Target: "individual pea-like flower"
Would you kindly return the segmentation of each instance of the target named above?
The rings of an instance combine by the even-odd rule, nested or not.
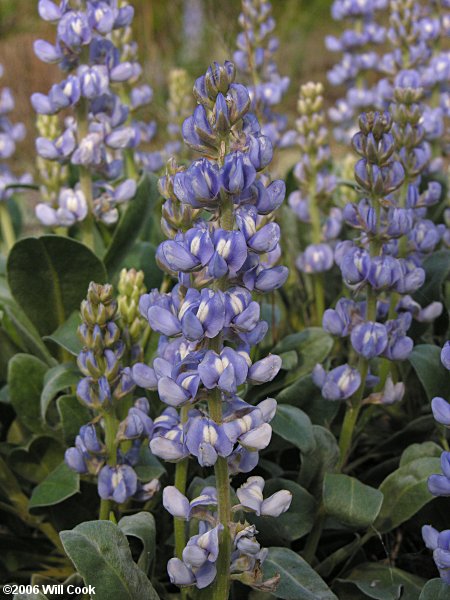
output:
[[[443,398],[439,397],[434,397],[431,402],[431,406],[434,418],[437,422],[446,426],[450,426],[450,403]]]
[[[433,558],[442,579],[445,583],[450,584],[450,530],[446,530],[439,532],[429,524],[422,527],[422,536],[425,543],[426,547],[433,551]]]
[[[98,486],[99,494],[102,499],[113,500],[119,504],[123,503],[129,498],[134,495],[137,490],[137,476],[134,470],[131,466],[123,464],[114,467],[108,466],[104,466],[101,470],[98,477]]]
[[[59,194],[58,203],[58,208],[54,208],[46,203],[41,203],[36,206],[36,215],[42,224],[51,227],[63,226],[64,227],[69,227],[76,223],[85,219],[88,213],[88,208],[85,196],[80,189],[63,188]]]
[[[361,385],[361,376],[358,370],[352,368],[348,365],[343,365],[335,368],[327,373],[321,365],[316,365],[313,370],[312,375],[313,380],[316,385],[321,388],[321,392],[323,397],[329,400],[342,400],[351,397]]]
[[[264,478],[257,476],[249,478],[246,483],[240,486],[236,492],[236,494],[243,508],[253,510],[257,516],[268,516],[277,517],[288,510],[292,500],[292,494],[287,490],[282,490],[265,499],[263,497],[263,490],[265,485]]]

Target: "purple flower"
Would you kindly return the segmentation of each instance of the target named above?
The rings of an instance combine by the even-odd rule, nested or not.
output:
[[[218,456],[226,457],[232,453],[233,446],[224,431],[222,426],[205,417],[198,416],[190,419],[187,427],[186,438],[186,444],[187,448],[191,454],[197,457],[201,466],[212,466],[216,463]]]
[[[231,348],[224,348],[220,354],[213,351],[206,352],[205,356],[198,366],[198,373],[203,384],[207,389],[211,389],[217,386],[224,391],[230,393],[235,393],[238,386],[243,384],[246,380],[248,371],[248,361],[251,362],[247,354],[247,358]]]
[[[359,324],[355,326],[351,333],[351,342],[353,347],[356,352],[365,358],[368,359],[378,356],[384,351],[388,343],[388,333],[386,328],[383,324],[369,321],[369,322]]]
[[[104,466],[99,473],[98,482],[98,491],[101,498],[108,500],[113,500],[119,504],[121,504],[134,495],[137,489],[137,476],[133,468],[127,465],[119,465],[115,467]]]
[[[436,397],[432,399],[431,405],[434,418],[436,421],[446,426],[450,426],[450,405],[447,401],[440,397]]]
[[[333,265],[334,259],[333,251],[328,244],[320,243],[322,244],[312,244],[307,247],[304,253],[297,258],[296,263],[297,268],[303,272],[308,274],[325,272],[331,269]]]
[[[225,159],[225,163],[221,171],[221,184],[224,189],[231,194],[237,195],[249,188],[254,181],[256,176],[256,172],[254,167],[247,156],[239,152],[227,155]]]
[[[446,369],[450,371],[450,341],[447,341],[444,345],[441,351],[441,362]]]
[[[200,159],[192,163],[188,170],[176,174],[174,180],[174,193],[180,201],[191,205],[195,208],[215,208],[217,204],[220,189],[219,176],[219,170],[217,166],[206,159]]]
[[[277,517],[288,510],[292,500],[292,496],[291,492],[284,490],[279,491],[264,500],[263,495],[263,491],[265,483],[263,477],[255,476],[249,478],[246,483],[240,486],[236,493],[241,505],[245,508],[254,511],[257,515]]]
[[[325,399],[332,400],[341,400],[349,398],[357,391],[361,384],[361,377],[358,371],[345,364],[332,370],[327,373],[320,364],[313,369],[312,376],[313,381],[321,390],[322,395]]]

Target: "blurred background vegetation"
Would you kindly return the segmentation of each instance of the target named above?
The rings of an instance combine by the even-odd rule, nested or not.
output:
[[[192,81],[205,71],[211,61],[232,58],[236,35],[239,30],[237,19],[240,11],[240,0],[221,2],[217,0],[128,0],[135,8],[134,35],[139,47],[140,59],[144,69],[143,79],[154,88],[154,99],[145,117],[161,124],[163,134],[166,117],[167,78],[170,68],[185,67],[192,76]],[[27,138],[21,145],[15,157],[22,163],[21,168],[27,168],[34,160],[35,117],[29,99],[33,92],[47,92],[52,84],[61,79],[59,68],[41,63],[33,54],[33,41],[40,38],[53,41],[55,36],[54,27],[40,19],[37,12],[38,0],[0,0],[0,59],[5,71],[0,87],[10,86],[16,100],[16,108],[13,115],[14,120],[24,122],[27,128]],[[339,28],[330,17],[331,0],[272,0],[273,13],[277,23],[276,33],[280,41],[277,59],[280,73],[291,78],[290,90],[284,101],[284,109],[295,119],[296,98],[300,84],[310,80],[326,82],[326,71],[333,63],[333,56],[324,49],[324,36]],[[328,101],[333,100],[334,89],[326,88]]]

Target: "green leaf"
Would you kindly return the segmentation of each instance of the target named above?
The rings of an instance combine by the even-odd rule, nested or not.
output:
[[[9,392],[11,403],[15,410],[19,420],[31,431],[35,433],[42,433],[44,430],[44,424],[41,418],[40,403],[40,398],[43,387],[44,379],[48,366],[34,356],[26,354],[16,354],[9,362],[8,372]]]
[[[435,457],[440,458],[442,452],[442,448],[437,444],[428,440],[427,442],[419,443],[412,444],[405,449],[402,454],[399,465],[401,467],[403,467],[414,460],[426,457]]]
[[[424,579],[400,569],[393,568],[388,565],[376,563],[364,563],[352,571],[348,577],[338,580],[340,581],[353,583],[362,592],[369,597],[378,600],[399,600],[400,598],[410,600],[418,600],[420,592],[424,583]]]
[[[127,539],[122,531],[110,521],[92,521],[82,523],[70,531],[61,531],[60,536],[65,550],[87,585],[93,585],[96,589],[95,600],[158,600],[158,596],[149,580],[139,567],[133,561]]]
[[[440,578],[434,578],[436,579],[429,580],[425,585],[420,595],[419,600],[450,600],[450,586],[442,581]]]
[[[300,332],[289,335],[276,345],[273,352],[279,354],[295,350],[298,355],[298,367],[295,371],[296,377],[310,373],[316,364],[323,362],[333,347],[334,341],[332,337],[321,328],[315,327],[311,327]]]
[[[82,405],[75,395],[66,395],[58,397],[57,401],[57,407],[60,417],[64,439],[67,445],[72,445],[77,434],[78,434],[80,427],[90,421],[91,417],[90,413],[86,406]]]
[[[130,516],[125,516],[120,519],[118,526],[126,536],[132,536],[137,538],[142,542],[143,550],[137,564],[146,575],[155,556],[156,546],[156,527],[154,518],[152,514],[148,512],[140,512]]]
[[[30,237],[18,241],[9,254],[7,268],[9,285],[13,296],[42,336],[49,335],[65,322],[69,315],[78,308],[86,293],[90,281],[105,282],[107,277],[104,265],[86,246],[70,238],[51,235],[46,235],[39,238]]]
[[[39,483],[45,479],[62,461],[64,454],[64,450],[60,443],[52,437],[44,436],[39,436],[33,438],[27,446],[22,447],[18,447],[12,450],[9,456],[9,464],[12,469],[22,477],[34,483]]]
[[[295,382],[281,390],[276,396],[277,402],[281,403],[290,404],[301,409],[310,417],[312,424],[326,426],[330,424],[338,412],[340,407],[340,403],[327,400],[322,397],[320,389],[314,384],[310,375],[299,377]]]
[[[252,514],[247,514],[247,520],[255,524],[261,539],[265,543],[278,543],[291,542],[299,539],[311,531],[314,521],[316,509],[316,501],[307,491],[298,484],[290,480],[279,478],[267,480],[264,491],[266,497],[282,489],[286,489],[292,493],[292,501],[289,510],[276,518],[268,517],[258,517]]]
[[[144,282],[147,288],[148,289],[159,288],[163,278],[163,274],[161,270],[158,266],[155,259],[156,251],[156,246],[150,242],[144,241],[137,241],[129,253],[124,258],[117,270],[118,272],[121,268],[141,270],[144,272]]]
[[[29,502],[29,509],[41,507],[50,506],[57,504],[79,492],[80,479],[79,474],[75,472],[62,462],[55,470],[34,489]]]
[[[24,348],[25,352],[36,356],[36,357],[50,365],[54,364],[55,361],[43,342],[37,330],[21,308],[16,304],[14,303],[10,305],[4,305],[3,309],[15,328]]]
[[[424,306],[434,301],[438,301],[442,299],[442,288],[443,284],[448,277],[450,272],[450,250],[439,250],[434,252],[423,261],[422,266],[425,269],[426,277],[424,284],[414,296],[417,301]]]
[[[409,357],[409,360],[426,392],[428,399],[431,401],[434,396],[450,397],[450,379],[448,376],[448,372],[441,363],[440,356],[441,349],[435,345],[427,344],[423,344],[415,346]]]
[[[340,455],[338,446],[334,435],[328,430],[320,426],[314,425],[312,427],[316,445],[315,450],[309,455],[305,456],[302,462],[299,477],[299,483],[313,494],[317,498],[321,497],[324,477],[326,472],[333,472]]]
[[[264,579],[268,579],[280,574],[280,581],[274,595],[285,600],[338,600],[337,598],[322,579],[304,559],[288,548],[276,547],[271,547],[269,551],[268,555],[263,564]]]
[[[438,458],[432,457],[424,457],[413,460],[390,474],[381,484],[379,489],[384,495],[382,507],[374,526],[380,533],[385,533],[396,527],[410,518],[434,498],[427,489],[427,480],[431,474],[440,472],[440,462]]]
[[[326,473],[323,484],[323,502],[326,514],[337,519],[342,523],[356,528],[367,527],[373,523],[380,511],[383,500],[383,494],[378,490],[360,482],[355,478],[342,474]]]
[[[157,184],[157,177],[154,175],[146,175],[139,183],[135,197],[128,203],[127,208],[123,214],[116,228],[111,242],[104,257],[104,262],[110,275],[114,274],[121,266],[127,254],[132,248],[140,233],[148,217],[152,212],[155,203],[159,195]]]
[[[73,363],[66,363],[58,365],[47,372],[44,379],[44,385],[40,400],[41,408],[41,417],[44,422],[45,420],[47,411],[51,402],[56,396],[60,392],[77,384],[80,378],[80,374],[78,368]]]
[[[297,353],[293,350],[282,353],[279,355],[282,361],[281,368],[283,370],[289,371],[297,367],[298,363],[298,357]]]
[[[78,327],[81,323],[81,320],[79,310],[75,310],[64,323],[57,328],[52,334],[44,337],[45,340],[49,340],[66,350],[72,355],[77,356],[83,347],[78,337],[77,332]]]
[[[313,433],[312,424],[308,416],[299,408],[286,404],[278,404],[276,414],[271,423],[273,431],[282,438],[292,443],[304,453],[309,453],[315,450],[315,441]]]
[[[165,467],[162,464],[151,452],[147,444],[142,444],[138,462],[134,467],[139,479],[146,482],[161,477],[166,471]]]

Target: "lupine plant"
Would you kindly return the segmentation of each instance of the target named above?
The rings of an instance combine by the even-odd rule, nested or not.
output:
[[[14,175],[9,166],[7,161],[12,158],[16,150],[16,144],[25,138],[25,129],[23,123],[15,123],[11,121],[10,114],[14,109],[14,98],[10,89],[4,86],[0,91],[0,204],[0,219],[2,242],[7,251],[11,248],[15,240],[15,234],[10,211],[7,206],[7,202],[11,197],[14,191],[9,186],[31,183],[31,176],[25,173],[20,176]],[[4,68],[0,63],[0,77],[3,77]]]
[[[200,0],[170,3],[123,0],[35,0],[39,32],[33,46],[42,70],[53,62],[53,80],[30,95],[37,128],[24,139],[20,113],[22,76],[0,93],[0,205],[2,253],[0,257],[0,516],[0,573],[5,597],[116,600],[363,600],[443,600],[450,597],[450,459],[449,224],[448,191],[449,5],[447,0],[335,0],[324,46],[342,56],[338,65],[314,72],[314,81],[292,75],[304,72],[308,54],[296,56],[295,41],[308,32],[299,29],[294,2],[234,0],[225,6]],[[277,50],[291,59],[277,69]],[[22,153],[27,144],[36,150],[31,157]],[[222,24],[219,14],[237,17]]]

